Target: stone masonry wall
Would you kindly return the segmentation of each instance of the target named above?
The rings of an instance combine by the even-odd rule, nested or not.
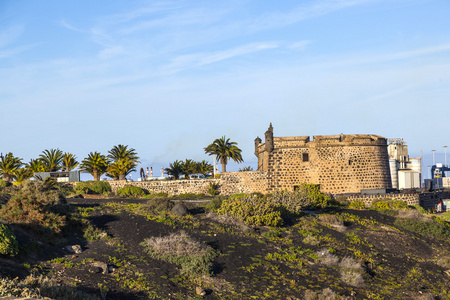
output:
[[[426,209],[435,209],[439,201],[446,199],[450,199],[450,191],[432,191],[434,192],[416,193],[392,193],[384,195],[360,195],[362,194],[352,195],[348,196],[347,199],[352,202],[355,201],[363,201],[367,207],[371,206],[372,201],[379,199],[390,198],[396,200],[400,200],[404,201],[409,205],[419,205]]]
[[[257,192],[266,193],[268,183],[267,175],[263,172],[252,171],[248,172],[230,172],[221,174],[220,179],[202,179],[180,180],[155,180],[138,182],[116,181],[109,181],[113,191],[114,191],[126,185],[134,185],[150,191],[158,192],[162,192],[174,195],[186,193],[200,194],[201,193],[206,194],[209,188],[210,183],[216,183],[219,185],[218,190],[221,195],[230,195],[238,193],[248,193]]]
[[[357,201],[361,201],[367,206],[365,207],[370,207],[372,202],[375,200],[381,200],[387,198],[404,201],[409,205],[419,205],[420,203],[420,194],[416,193],[412,194],[400,193],[391,193],[393,194],[377,195],[363,195],[359,194],[355,195],[351,195],[347,197],[348,201],[352,202]]]
[[[258,158],[258,171],[267,171],[269,180],[268,191],[283,189],[292,190],[303,182],[316,184],[320,185],[321,191],[334,194],[349,193],[356,193],[363,189],[391,188],[391,183],[386,138],[374,135],[332,135],[328,136],[314,136],[311,142],[307,136],[295,137],[273,137],[273,151],[267,151],[266,143],[255,143],[255,153]]]

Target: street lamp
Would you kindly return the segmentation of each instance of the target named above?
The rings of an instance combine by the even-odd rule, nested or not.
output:
[[[429,165],[427,165],[428,171],[427,173],[431,176],[430,169],[431,166]],[[429,178],[432,179],[432,177]]]
[[[435,151],[437,150],[432,149],[434,150],[431,150],[433,154],[433,165],[435,165]]]
[[[445,166],[447,166],[447,162],[446,149],[448,146],[444,145],[446,146],[443,146],[444,150],[444,154],[445,156],[444,155],[445,159]]]

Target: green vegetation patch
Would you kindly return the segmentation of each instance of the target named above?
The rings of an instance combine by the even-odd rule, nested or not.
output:
[[[371,205],[373,208],[380,209],[407,209],[408,207],[407,203],[404,201],[400,200],[396,200],[388,198],[383,198],[385,199],[377,199],[373,201],[372,201]]]
[[[17,254],[18,254],[19,250],[18,243],[13,232],[9,229],[9,227],[3,224],[0,224],[0,254],[3,255],[9,255],[13,256]]]
[[[414,232],[424,236],[431,235],[438,238],[443,239],[450,239],[450,226],[434,221],[424,221],[415,219],[405,218],[397,218],[394,225],[400,226],[406,229]]]
[[[79,193],[88,194],[99,194],[97,195],[105,194],[109,194],[111,191],[111,187],[109,183],[108,182],[100,181],[86,181],[84,182],[80,182],[75,186],[74,190]]]
[[[125,185],[124,187],[117,190],[116,189],[116,194],[123,197],[142,197],[146,195],[146,192],[141,188],[136,186],[130,185]]]
[[[217,213],[221,215],[230,215],[243,221],[247,224],[254,225],[280,226],[284,223],[281,214],[283,208],[281,204],[275,204],[258,195],[236,194],[222,201],[221,207],[218,209]]]
[[[66,217],[55,212],[55,208],[60,204],[65,203],[65,200],[59,192],[48,188],[42,182],[38,181],[35,182],[29,181],[23,184],[20,190],[15,191],[6,205],[3,205],[0,211],[0,218],[12,223],[17,223],[31,225],[30,228],[37,232],[46,231],[50,230],[54,233],[59,233],[61,229],[66,223]]]

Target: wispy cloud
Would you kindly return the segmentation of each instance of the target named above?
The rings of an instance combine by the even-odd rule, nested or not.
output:
[[[25,28],[25,26],[21,25],[12,25],[14,26],[7,27],[3,29],[0,29],[0,48],[4,47],[12,43],[18,39],[23,33]]]
[[[306,40],[302,40],[304,41],[300,41],[290,44],[292,45],[287,46],[292,49],[303,50],[307,47],[306,46],[312,43],[312,41]]]
[[[179,56],[172,60],[172,63],[165,68],[169,73],[181,71],[181,70],[195,67],[199,67],[205,65],[215,63],[224,60],[260,51],[276,48],[279,46],[275,43],[257,43],[229,49],[213,53],[200,53],[184,55]]]

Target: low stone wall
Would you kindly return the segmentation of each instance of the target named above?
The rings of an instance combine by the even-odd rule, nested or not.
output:
[[[188,193],[200,194],[201,193],[206,194],[210,186],[210,183],[214,183],[218,184],[218,190],[220,195],[230,195],[238,193],[248,193],[257,192],[266,193],[267,191],[268,181],[266,172],[252,171],[247,172],[234,172],[222,173],[219,179],[201,179],[179,180],[157,180],[132,182],[122,181],[108,181],[110,184],[113,192],[126,185],[130,185],[137,186],[150,191],[167,193],[173,195]]]
[[[348,196],[347,199],[352,202],[355,201],[363,201],[366,206],[371,206],[372,201],[380,199],[389,198],[396,200],[400,200],[404,201],[409,205],[419,205],[426,209],[431,209],[436,208],[436,206],[440,200],[450,199],[450,191],[432,191],[434,192],[416,193],[393,193],[382,195],[366,195],[356,194]]]
[[[361,201],[367,206],[365,207],[370,207],[372,202],[375,200],[381,200],[387,198],[404,201],[409,205],[419,205],[420,203],[420,198],[419,200],[420,194],[418,193],[411,194],[403,193],[390,193],[392,194],[378,195],[365,195],[357,194],[351,195],[347,197],[348,201],[352,202],[355,201]]]

